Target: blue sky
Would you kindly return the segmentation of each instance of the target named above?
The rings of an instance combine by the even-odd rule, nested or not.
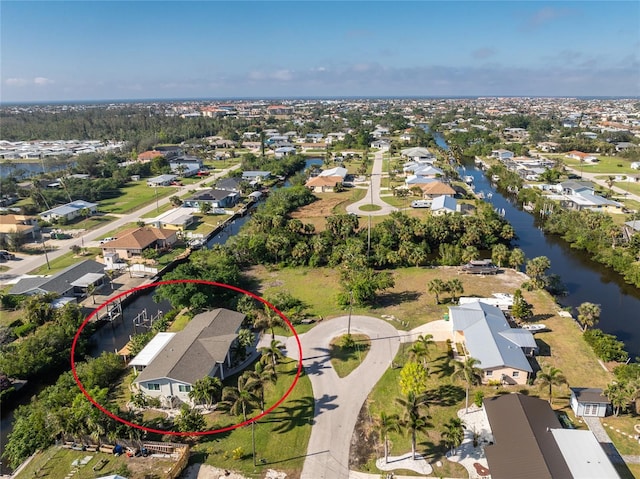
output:
[[[103,2],[99,1],[0,1],[0,102],[172,98],[403,96],[640,96],[640,4],[637,0],[561,2],[523,1],[294,1]]]

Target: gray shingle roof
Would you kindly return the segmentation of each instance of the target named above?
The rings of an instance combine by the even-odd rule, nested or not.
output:
[[[86,275],[91,273],[104,274],[104,265],[93,260],[86,260],[69,267],[62,271],[48,278],[28,278],[19,280],[9,292],[9,294],[32,294],[40,290],[43,292],[54,292],[62,295],[72,287],[71,283]]]
[[[449,308],[453,331],[463,331],[467,350],[471,356],[479,360],[481,369],[489,369],[503,366],[511,367],[531,373],[532,369],[521,347],[536,347],[534,337],[529,331],[512,329],[501,310],[494,306],[478,302],[474,302],[459,306]]]
[[[575,388],[570,388],[576,398],[578,402],[587,403],[585,402],[592,403],[610,404],[610,400],[605,396],[603,394],[603,390],[599,388],[585,388],[573,387]]]
[[[183,330],[174,336],[171,340],[134,381],[138,383],[156,379],[167,378],[188,384],[192,384],[210,374],[216,364],[224,362],[231,343],[236,337],[245,315],[234,311],[220,308],[196,315]]]

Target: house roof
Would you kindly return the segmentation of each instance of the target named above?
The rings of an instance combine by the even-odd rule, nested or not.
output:
[[[605,396],[603,394],[603,390],[599,388],[577,388],[570,388],[573,394],[579,402],[584,403],[592,403],[609,404],[610,400]]]
[[[334,187],[339,183],[343,182],[344,178],[339,176],[315,176],[317,177],[310,178],[305,184],[306,187]]]
[[[559,420],[547,402],[543,400],[518,394],[508,394],[484,399],[483,403],[490,425],[495,444],[485,446],[485,452],[492,478],[497,479],[555,479],[572,477],[570,470],[557,444],[549,430],[562,428]]]
[[[166,346],[177,333],[169,332],[160,332],[153,337],[149,343],[129,362],[129,366],[148,366],[153,360]]]
[[[148,184],[149,183],[162,183],[175,180],[178,176],[171,174],[165,174],[155,177],[147,179]]]
[[[91,273],[104,274],[104,265],[93,260],[86,260],[73,265],[50,277],[28,278],[22,279],[17,282],[9,292],[9,294],[28,294],[52,292],[62,294],[70,289],[73,282],[86,275]]]
[[[485,303],[477,302],[472,302],[461,306],[448,307],[453,331],[460,331],[464,333],[466,347],[470,355],[480,361],[480,368],[487,369],[502,367],[509,367],[531,373],[532,369],[521,347],[528,347],[535,348],[536,344],[532,334],[526,330],[519,330],[511,328],[500,308]]]
[[[454,198],[447,196],[443,195],[437,197],[433,199],[431,206],[431,211],[437,211],[443,209],[447,209],[455,212],[457,209],[457,202]]]
[[[126,230],[120,233],[117,239],[107,242],[102,245],[103,250],[107,248],[126,249],[126,248],[137,249],[144,249],[158,240],[165,240],[173,236],[176,232],[173,230],[144,226]]]
[[[157,157],[164,157],[164,153],[160,151],[156,150],[150,150],[152,151],[147,151],[143,152],[138,155],[138,160],[151,160]]]
[[[563,457],[574,478],[587,479],[587,478],[600,479],[619,479],[619,476],[604,450],[591,431],[586,430],[564,429],[551,429],[551,433],[560,450]]]
[[[628,226],[632,229],[636,231],[640,231],[640,220],[632,220],[634,221],[630,221],[623,223]]]
[[[319,175],[319,176],[326,177],[330,177],[337,176],[342,178],[343,179],[347,176],[348,172],[347,168],[341,167],[335,167],[330,169],[322,171]]]
[[[216,363],[223,363],[233,340],[237,337],[237,333],[245,317],[243,313],[220,308],[196,315],[181,332],[175,335],[136,379],[136,383],[144,382],[156,379],[167,378],[188,384],[192,384],[210,374]]]
[[[212,189],[207,189],[199,191],[192,196],[187,199],[187,201],[219,201],[223,199],[233,195],[237,195],[237,193],[226,190]]]
[[[44,216],[54,214],[63,216],[76,211],[84,209],[92,209],[97,207],[97,204],[88,202],[83,200],[78,200],[56,207],[41,213],[40,216]]]
[[[409,157],[433,157],[434,155],[429,149],[422,147],[414,147],[401,150],[401,155]]]
[[[439,181],[435,181],[426,184],[420,185],[420,187],[424,194],[437,195],[455,195],[456,191],[448,185]]]
[[[215,185],[217,189],[226,190],[240,190],[241,178],[232,177],[230,178],[224,178],[217,181]]]

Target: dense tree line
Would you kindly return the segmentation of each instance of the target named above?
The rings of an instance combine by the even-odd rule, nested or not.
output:
[[[14,468],[30,455],[53,444],[56,438],[67,437],[78,439],[90,436],[96,442],[105,436],[112,439],[120,437],[137,437],[138,431],[112,419],[96,408],[86,399],[75,383],[71,371],[61,375],[54,385],[46,388],[29,404],[18,408],[15,412],[14,427],[2,457]],[[117,406],[108,399],[109,388],[120,376],[124,368],[121,358],[112,353],[103,353],[102,357],[77,364],[77,373],[85,388],[96,401],[108,410],[134,421],[140,419],[131,414],[118,412]]]

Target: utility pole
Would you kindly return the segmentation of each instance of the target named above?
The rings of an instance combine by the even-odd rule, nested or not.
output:
[[[348,320],[348,327],[347,336],[350,336],[351,319],[352,313],[353,296],[353,292],[351,289],[350,294],[350,304]]]
[[[51,269],[49,261],[46,247],[42,233],[40,236],[42,246],[43,246],[44,253],[48,269],[50,270]]]

